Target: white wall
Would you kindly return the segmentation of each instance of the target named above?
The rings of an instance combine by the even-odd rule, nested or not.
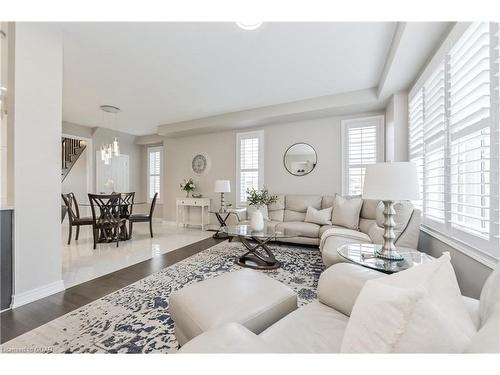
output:
[[[61,194],[60,157],[62,99],[62,40],[60,30],[54,24],[44,23],[15,23],[15,68],[14,113],[14,133],[15,239],[14,270],[15,284],[14,306],[57,292],[63,288],[61,273],[62,264],[61,255],[60,192]]]
[[[400,92],[391,96],[386,109],[385,117],[386,121],[385,134],[385,161],[408,161],[408,96],[406,92]]]
[[[263,129],[265,147],[264,151],[265,169],[264,173],[265,185],[271,192],[289,194],[332,194],[336,192],[341,192],[341,129],[340,125],[341,119],[373,115],[374,113],[337,117],[332,117],[273,125],[262,128],[246,129],[244,131]],[[212,198],[212,208],[219,209],[220,195],[213,192],[214,182],[218,179],[230,179],[232,192],[226,195],[226,202],[235,204],[236,150],[236,130],[222,132],[175,138],[165,138],[165,159],[164,182],[165,192],[164,219],[169,220],[175,220],[175,198],[185,196],[178,188],[183,179],[193,177],[200,191],[204,196]],[[289,146],[298,142],[306,142],[315,148],[318,158],[317,166],[313,172],[305,176],[294,176],[288,173],[283,164],[283,154]],[[211,166],[210,170],[203,176],[196,176],[191,169],[191,162],[193,155],[201,152],[209,156]]]

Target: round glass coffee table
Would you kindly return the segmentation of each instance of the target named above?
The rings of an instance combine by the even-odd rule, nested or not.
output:
[[[266,270],[280,268],[280,263],[275,257],[268,245],[268,242],[284,238],[290,238],[298,236],[299,232],[283,229],[277,230],[272,226],[265,225],[263,231],[253,231],[249,225],[238,225],[234,226],[228,226],[223,229],[230,237],[237,237],[248,250],[248,252],[238,258],[237,264],[241,266],[261,270]]]
[[[390,274],[405,270],[414,266],[429,262],[433,260],[433,258],[426,254],[410,248],[398,247],[397,251],[404,259],[400,261],[389,260],[380,258],[375,255],[375,251],[382,247],[379,245],[366,243],[360,244],[351,243],[338,247],[337,252],[341,257],[359,265],[385,273]]]

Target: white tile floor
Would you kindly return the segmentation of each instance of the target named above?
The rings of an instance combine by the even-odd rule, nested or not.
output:
[[[74,227],[71,244],[67,246],[68,227],[66,219],[62,226],[63,278],[66,288],[73,286],[157,256],[212,236],[213,232],[190,228],[177,228],[175,224],[158,222],[153,223],[154,239],[149,236],[149,227],[147,223],[134,224],[132,240],[121,242],[118,248],[113,244],[97,244],[97,249],[93,250],[92,232],[90,226],[81,227],[79,241],[74,240],[76,229]]]

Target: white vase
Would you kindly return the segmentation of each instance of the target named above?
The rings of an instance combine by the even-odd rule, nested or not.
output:
[[[256,231],[258,232],[263,231],[264,227],[264,220],[263,215],[260,209],[256,209],[252,212],[250,220],[250,226],[252,230],[252,231]]]

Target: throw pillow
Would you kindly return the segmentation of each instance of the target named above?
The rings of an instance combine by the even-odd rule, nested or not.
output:
[[[341,351],[348,352],[463,352],[476,332],[474,324],[463,301],[450,260],[449,254],[445,253],[442,257],[429,263],[366,283],[355,304],[344,336]]]
[[[320,210],[315,209],[314,207],[308,206],[307,209],[306,216],[304,221],[306,222],[313,223],[321,225],[331,225],[332,209],[332,207],[327,208]]]
[[[342,226],[350,229],[357,230],[359,229],[359,221],[360,213],[363,201],[361,197],[356,197],[346,198],[339,195],[336,195],[333,202],[332,219],[332,224]]]
[[[424,289],[420,287],[412,288],[401,288],[384,284],[376,280],[371,280],[366,283],[356,301],[345,332],[341,346],[341,353],[461,353],[469,343],[470,338],[461,334],[450,320],[429,297]]]

